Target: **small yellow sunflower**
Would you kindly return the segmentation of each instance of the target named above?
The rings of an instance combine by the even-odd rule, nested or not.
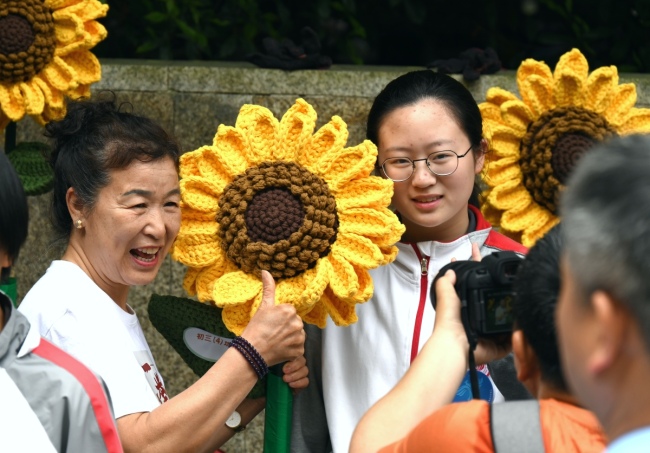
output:
[[[304,321],[324,327],[328,314],[338,326],[356,322],[355,304],[369,300],[373,291],[373,283],[367,270],[391,262],[398,251],[394,245],[405,231],[397,217],[388,209],[394,188],[391,181],[371,175],[377,156],[376,147],[369,141],[347,148],[347,125],[337,115],[314,134],[316,111],[305,101],[299,98],[279,122],[267,108],[248,104],[241,108],[235,127],[220,125],[211,146],[205,146],[183,155],[181,161],[182,223],[172,254],[173,258],[189,266],[184,282],[185,290],[203,302],[211,302],[223,308],[222,316],[228,330],[240,334],[261,302],[262,284],[260,278],[261,269],[269,271],[276,280],[276,301],[294,305]]]
[[[485,102],[479,105],[484,123],[484,133],[490,144],[483,180],[488,187],[483,196],[482,210],[487,219],[505,234],[530,247],[551,228],[558,223],[558,206],[559,196],[571,171],[580,157],[596,143],[616,135],[650,132],[650,109],[635,108],[636,89],[634,84],[619,84],[617,68],[613,66],[599,68],[589,73],[587,60],[579,50],[573,49],[561,57],[553,74],[546,64],[532,59],[525,60],[518,69],[516,78],[521,100],[506,90],[494,87],[488,90]]]
[[[108,7],[95,0],[10,0],[0,2],[0,130],[11,121],[17,121],[28,114],[42,124],[54,119],[61,119],[65,114],[64,96],[75,98],[89,95],[89,85],[101,79],[101,68],[98,60],[89,50],[106,37],[106,29],[95,20],[106,15]]]

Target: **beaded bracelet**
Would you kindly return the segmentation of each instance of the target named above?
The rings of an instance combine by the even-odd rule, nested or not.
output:
[[[246,359],[255,371],[259,378],[260,379],[264,378],[269,371],[269,367],[263,358],[259,353],[245,338],[238,336],[231,341],[230,346],[235,347]]]

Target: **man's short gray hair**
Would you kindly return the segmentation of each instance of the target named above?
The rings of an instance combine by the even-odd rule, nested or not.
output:
[[[597,290],[604,290],[627,307],[638,321],[650,351],[650,136],[637,135],[613,139],[594,148],[579,164],[569,180],[561,201],[561,212],[565,249],[569,264],[580,288],[587,295]]]

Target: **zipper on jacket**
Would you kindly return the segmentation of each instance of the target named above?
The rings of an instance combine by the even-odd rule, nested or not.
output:
[[[421,327],[426,300],[428,285],[428,271],[429,257],[421,253],[417,245],[413,243],[411,244],[419,260],[421,269],[420,294],[420,298],[417,312],[415,322],[412,341],[410,361],[412,363],[418,353]]]

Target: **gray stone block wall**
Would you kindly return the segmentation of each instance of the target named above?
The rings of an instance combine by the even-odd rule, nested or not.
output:
[[[302,97],[314,106],[319,116],[317,128],[325,123],[334,115],[339,115],[349,125],[349,146],[359,144],[365,137],[365,120],[373,99],[383,86],[399,75],[417,68],[336,66],[328,70],[285,72],[280,70],[260,69],[246,63],[203,63],[115,60],[102,61],[102,81],[93,86],[93,96],[105,90],[114,92],[120,101],[131,102],[134,112],[155,118],[178,138],[184,150],[192,150],[211,142],[219,123],[234,125],[240,107],[247,102],[267,106],[279,118],[298,97]],[[146,287],[136,287],[130,293],[130,304],[138,313],[155,358],[171,395],[176,395],[194,382],[197,378],[172,348],[152,326],[148,318],[146,305],[152,293],[183,295],[182,282],[185,267],[167,258],[154,283]],[[49,221],[49,194],[29,198],[30,212],[29,238],[14,269],[19,279],[19,300],[45,271],[51,260],[60,257],[62,246],[56,243]],[[263,419],[262,413],[246,430],[236,436],[223,447],[229,453],[249,453],[262,451]],[[487,89],[495,85],[516,93],[514,71],[505,71],[498,74],[483,77],[467,86],[478,102],[484,101]],[[638,96],[637,107],[650,107],[650,75],[624,75],[620,82],[636,82]],[[46,141],[41,128],[29,118],[18,123],[17,132],[18,141]]]

